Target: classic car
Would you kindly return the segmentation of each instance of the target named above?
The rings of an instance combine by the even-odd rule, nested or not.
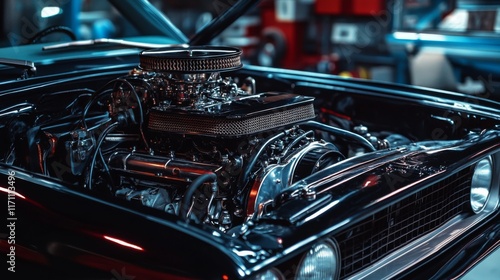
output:
[[[384,279],[439,279],[460,277],[500,245],[500,103],[486,98],[412,86],[346,78],[325,74],[242,64],[240,48],[208,45],[214,36],[257,1],[231,1],[231,7],[189,39],[147,1],[110,1],[141,34],[132,38],[22,44],[0,48],[0,139],[0,195],[6,217],[0,231],[0,249],[5,259],[2,268],[10,280],[35,275],[39,279]],[[67,33],[67,28],[55,27],[48,31]]]

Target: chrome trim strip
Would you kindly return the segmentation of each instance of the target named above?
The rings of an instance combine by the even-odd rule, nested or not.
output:
[[[421,237],[392,253],[374,263],[370,266],[350,276],[342,279],[389,279],[406,270],[430,256],[438,252],[442,248],[460,237],[463,232],[469,230],[500,209],[500,152],[497,151],[491,155],[494,160],[494,178],[492,182],[493,189],[490,196],[487,209],[480,214],[473,215],[471,210],[471,216],[463,215],[458,215],[436,229]],[[284,248],[282,252],[276,254],[264,259],[253,266],[248,266],[244,271],[247,276],[273,264],[283,257],[291,254],[300,249],[311,246],[320,239],[334,236],[333,232],[346,228],[352,221],[351,217],[345,219],[333,224],[316,234],[300,240],[296,243]],[[329,183],[335,180],[342,172],[339,171],[330,176],[325,176],[325,181],[317,180],[301,186],[305,188],[312,187],[316,190],[321,187],[323,182]],[[387,151],[382,155],[386,163],[395,155],[399,156],[404,155],[413,155],[419,152],[417,151],[402,149],[403,150]],[[375,159],[371,159],[367,162],[375,162],[366,169],[371,170],[384,164],[377,163]],[[481,157],[457,169],[464,168],[479,161]],[[335,206],[336,200],[322,207],[325,209]],[[345,160],[350,161],[362,158],[362,156]],[[344,172],[351,172],[350,168],[345,168]],[[357,168],[362,164],[354,161]],[[314,174],[321,174],[324,170]]]
[[[496,212],[500,207],[500,153],[498,152],[486,157],[491,157],[493,165],[493,170],[494,176],[491,183],[490,195],[484,209],[481,213],[467,217],[466,214],[459,215],[447,222],[437,229],[399,249],[379,260],[363,270],[344,279],[363,279],[367,278],[374,279],[389,279],[393,277],[430,257],[455,240],[459,238],[468,231],[472,229],[488,217]]]
[[[458,216],[449,221],[438,229],[418,239],[390,254],[386,257],[378,261],[362,271],[352,275],[345,279],[391,279],[403,271],[428,258],[456,239],[469,230],[473,228],[483,220],[494,212],[489,212],[465,218],[463,216]]]
[[[163,44],[149,43],[130,41],[118,39],[104,38],[99,39],[85,40],[75,41],[64,43],[55,44],[42,47],[42,50],[48,50],[61,49],[75,47],[83,47],[102,44],[117,45],[126,47],[130,47],[146,49],[159,48],[176,47],[187,48],[190,46],[187,44]]]

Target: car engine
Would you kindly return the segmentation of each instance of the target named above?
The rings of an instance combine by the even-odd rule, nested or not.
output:
[[[182,218],[213,226],[225,232],[249,219],[257,218],[273,205],[273,199],[284,189],[312,174],[345,159],[347,155],[328,139],[319,139],[317,130],[322,130],[356,142],[369,150],[389,147],[387,141],[354,133],[314,122],[316,115],[313,104],[314,98],[287,93],[273,92],[257,92],[255,80],[251,77],[242,80],[226,74],[241,68],[240,51],[234,47],[199,47],[158,49],[143,51],[140,56],[140,64],[127,75],[111,81],[100,90],[84,94],[87,98],[81,112],[75,109],[73,115],[42,121],[44,115],[37,115],[35,122],[26,116],[17,117],[9,123],[10,148],[4,158],[7,163],[24,167],[73,184],[90,192],[157,209]]]

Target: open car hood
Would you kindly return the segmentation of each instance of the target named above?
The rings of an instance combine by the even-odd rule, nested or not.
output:
[[[242,15],[251,7],[255,4],[261,0],[240,0],[224,12],[211,21],[208,25],[204,26],[195,36],[190,39],[189,44],[192,45],[201,45],[208,44],[213,38],[219,34],[226,28]]]
[[[261,0],[247,0],[231,1],[236,3],[223,12],[216,16],[210,23],[206,25],[190,39],[187,39],[186,35],[166,18],[161,15],[155,7],[145,0],[136,1],[132,0],[118,1],[120,0],[109,0],[120,12],[129,18],[133,19],[139,27],[144,26],[144,30],[140,30],[147,33],[154,32],[168,35],[182,43],[189,43],[189,45],[203,45],[207,44],[242,15],[251,7]],[[150,22],[156,21],[157,30],[151,30]],[[147,22],[147,25],[142,24],[141,22]]]

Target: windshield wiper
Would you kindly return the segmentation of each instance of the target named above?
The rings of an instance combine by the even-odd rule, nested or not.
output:
[[[23,75],[22,73],[21,79],[25,79],[36,74],[36,68],[34,62],[26,60],[13,59],[5,58],[0,58],[0,64],[3,65],[11,66],[18,69],[22,69],[23,71]]]
[[[45,50],[49,50],[69,48],[75,47],[88,46],[102,44],[116,45],[128,47],[132,47],[148,49],[156,48],[171,47],[182,47],[186,48],[190,46],[187,44],[164,44],[146,43],[130,41],[118,39],[102,38],[98,39],[75,41],[57,44],[46,46],[41,49]]]

